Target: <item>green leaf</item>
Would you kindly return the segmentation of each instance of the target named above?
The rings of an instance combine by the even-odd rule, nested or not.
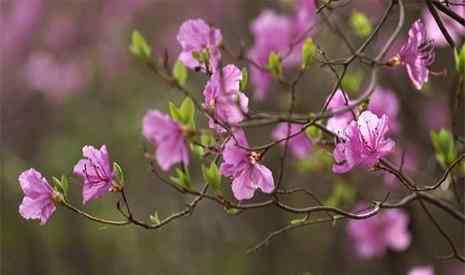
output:
[[[313,61],[314,57],[316,53],[316,49],[317,49],[315,44],[311,38],[307,38],[304,43],[302,49],[302,56],[301,65],[302,69],[304,69],[308,67]]]
[[[352,187],[351,185],[341,182],[337,182],[334,186],[333,191],[329,198],[326,200],[325,205],[333,207],[339,207],[344,204],[353,202],[355,199],[355,195],[356,195],[355,191]]]
[[[190,97],[186,97],[183,101],[179,109],[180,114],[182,118],[182,124],[186,126],[194,127],[195,117],[195,107],[194,103]]]
[[[192,153],[200,159],[202,159],[204,157],[205,153],[205,151],[203,147],[198,145],[191,144],[191,149]]]
[[[161,223],[158,212],[156,211],[155,210],[154,214],[149,216],[150,220],[153,224],[158,225]]]
[[[174,103],[170,102],[169,103],[169,109],[170,115],[173,119],[174,120],[182,124],[183,120],[182,116],[180,112]]]
[[[282,65],[282,61],[281,57],[278,53],[272,52],[271,52],[268,59],[268,65],[267,67],[270,72],[273,76],[280,79],[283,73]]]
[[[120,186],[123,186],[125,182],[125,177],[124,172],[120,165],[116,162],[113,162],[113,170],[116,174],[116,177],[117,181]]]
[[[131,38],[131,42],[129,47],[129,51],[135,56],[144,60],[146,60],[150,59],[151,55],[151,49],[147,42],[140,32],[136,30],[135,29],[132,33]]]
[[[309,126],[311,127],[307,127],[305,131],[308,137],[312,140],[319,140],[322,136],[322,130],[319,128],[315,126]]]
[[[458,49],[454,49],[454,56],[456,68],[457,72],[463,77],[465,77],[465,43],[464,43],[461,48],[460,51]]]
[[[236,208],[227,208],[226,211],[228,215],[236,215],[240,213],[240,210]]]
[[[372,28],[372,24],[366,15],[356,10],[354,10],[351,17],[351,24],[357,36],[364,38],[368,36],[372,31],[373,27]]]
[[[170,177],[171,180],[180,186],[184,188],[189,189],[191,188],[191,179],[189,174],[187,170],[184,171],[184,170],[177,168],[176,167],[175,174],[175,175]]]
[[[439,164],[445,169],[457,158],[457,152],[453,136],[451,132],[445,129],[441,129],[440,131],[431,131],[431,137],[435,153],[436,158]]]
[[[221,175],[217,166],[215,162],[212,162],[208,168],[203,165],[202,166],[202,172],[204,179],[207,183],[207,184],[211,186],[213,190],[217,192],[220,191],[221,181]]]
[[[177,60],[173,68],[173,72],[172,73],[173,77],[177,82],[180,86],[184,86],[187,81],[188,77],[188,73],[187,69],[183,63],[181,61]]]
[[[290,223],[293,225],[295,225],[303,223],[308,219],[304,217],[305,218],[300,218],[291,220]]]
[[[66,197],[68,189],[68,185],[69,186],[67,178],[63,175],[62,175],[61,179],[55,178],[57,177],[52,177],[52,184],[55,190],[59,193],[65,197]]]
[[[211,133],[203,133],[201,136],[201,144],[205,146],[214,146],[215,144],[215,139]]]
[[[242,77],[240,81],[240,91],[245,91],[247,87],[248,83],[248,71],[246,67],[245,67],[241,69]]]
[[[341,84],[342,88],[352,94],[360,90],[364,74],[360,71],[351,71],[345,74]]]

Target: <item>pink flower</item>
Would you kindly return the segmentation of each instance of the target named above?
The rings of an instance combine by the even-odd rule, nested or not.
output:
[[[309,30],[309,29],[316,20],[316,10],[315,1],[313,0],[298,0],[296,4],[296,21],[295,25],[296,24],[295,28],[298,36],[305,34],[303,33]]]
[[[258,99],[264,99],[267,93],[272,77],[265,69],[268,63],[268,59],[271,52],[280,53],[278,54],[284,55],[289,51],[289,47],[292,42],[292,39],[294,35],[294,25],[292,19],[286,16],[279,15],[270,10],[265,10],[253,21],[250,28],[254,38],[254,44],[248,53],[249,58],[261,67],[261,69],[251,64],[250,71],[251,81],[254,85],[256,89],[256,95]],[[289,59],[285,59],[284,65],[289,65]],[[293,63],[297,61],[296,59]]]
[[[403,251],[407,249],[411,241],[411,236],[408,230],[409,218],[406,212],[400,209],[393,209],[391,210],[387,210],[372,217],[361,220],[350,220],[347,228],[349,237],[352,239],[356,252],[360,257],[365,258],[379,257],[384,255],[388,249],[396,251]]]
[[[418,165],[418,155],[416,150],[411,150],[416,146],[410,144],[404,148],[409,148],[405,152],[403,163],[402,170],[405,175],[410,175],[415,172]],[[395,175],[388,172],[383,172],[384,177],[384,181],[387,185],[392,187],[397,186],[398,180]],[[400,167],[402,160],[402,150],[395,150],[391,159],[391,160],[395,165],[396,167]]]
[[[291,151],[296,158],[302,158],[306,156],[310,152],[312,148],[312,143],[311,141],[304,131],[298,134],[296,134],[302,129],[302,125],[297,124],[293,124],[285,123],[281,123],[273,130],[272,135],[275,140],[280,140],[286,138],[288,135],[288,131],[290,129],[289,136],[296,135],[288,139],[288,145]],[[281,144],[285,144],[285,141],[282,141]]]
[[[184,136],[184,131],[180,124],[173,120],[167,115],[155,110],[156,111],[150,111],[145,114],[143,121],[143,134],[147,139],[151,143],[157,147],[155,153],[156,159],[162,170],[167,171],[171,168],[171,166],[177,163],[181,163],[187,165],[189,162],[188,148]]]
[[[54,198],[55,196],[55,192],[49,184],[47,180],[41,175],[41,173],[32,168],[21,173],[19,177],[19,182],[24,195],[21,205],[19,207],[19,212],[22,217],[26,219],[40,219],[40,224],[44,225],[56,209]]]
[[[178,58],[182,62],[188,67],[195,70],[200,69],[205,72],[213,72],[217,69],[221,57],[221,53],[219,47],[222,42],[222,35],[219,29],[211,27],[202,19],[195,19],[191,20],[188,20],[183,23],[180,28],[177,35],[177,39],[182,48],[182,51]],[[208,64],[200,64],[198,60],[193,57],[193,53],[203,53],[208,55]]]
[[[433,41],[427,39],[426,31],[423,23],[420,19],[414,22],[408,34],[408,39],[407,43],[403,45],[397,57],[396,57],[401,64],[405,65],[409,76],[417,90],[421,90],[423,84],[428,81],[429,73],[429,66],[433,63],[435,58]]]
[[[216,71],[209,80],[203,92],[205,99],[205,106],[209,112],[215,119],[209,118],[209,127],[215,129],[219,132],[227,131],[222,125],[235,126],[244,119],[245,115],[248,111],[248,97],[243,93],[239,91],[240,87],[240,82],[242,78],[242,72],[234,65],[226,65],[222,71],[222,76],[220,71]],[[216,123],[215,120],[221,123],[221,125]]]
[[[84,158],[80,160],[74,167],[73,172],[83,180],[82,191],[83,204],[86,204],[88,201],[102,197],[105,193],[109,192],[112,187],[113,181],[115,174],[112,170],[112,167],[109,154],[106,145],[102,145],[100,149],[87,145],[82,148],[82,151]]]
[[[397,119],[399,112],[399,101],[394,92],[388,89],[377,86],[375,90],[371,96],[369,101],[368,110],[372,112],[378,116],[385,114],[390,118],[389,125],[389,129],[395,132],[399,131],[399,123]]]
[[[352,121],[348,127],[346,128],[341,136],[342,142],[337,144],[334,150],[333,155],[336,162],[333,166],[333,173],[346,173],[355,167],[353,166],[364,166],[371,167],[381,158],[392,151],[394,149],[395,143],[390,139],[385,137],[388,130],[388,118],[385,114],[380,118],[371,112],[369,111],[364,111],[359,117],[357,121]]]
[[[408,275],[434,275],[434,272],[433,267],[429,266],[421,266],[413,268],[408,272]]]
[[[225,176],[233,179],[232,186],[232,190],[234,195],[237,200],[251,199],[254,195],[256,189],[261,189],[262,192],[267,193],[271,193],[274,189],[274,179],[270,170],[259,162],[261,156],[255,152],[250,152],[241,147],[249,147],[244,133],[242,129],[240,129],[235,131],[234,136],[227,141],[223,150],[223,162],[220,167],[221,173]]]
[[[425,24],[428,37],[433,40],[433,42],[436,46],[443,47],[448,46],[448,43],[431,14],[426,8],[423,13],[423,17]],[[454,41],[459,42],[461,37],[465,35],[465,27],[458,22],[446,15],[441,12],[438,12],[441,18],[444,25]],[[448,8],[456,13],[461,17],[465,18],[465,5],[450,5],[446,8]]]
[[[327,129],[339,135],[341,134],[354,118],[352,113],[348,111],[335,115],[327,120]],[[331,99],[328,104],[328,109],[333,112],[335,112],[345,107],[351,103],[348,94],[341,90],[339,88],[335,93]],[[328,96],[327,102],[330,98]]]

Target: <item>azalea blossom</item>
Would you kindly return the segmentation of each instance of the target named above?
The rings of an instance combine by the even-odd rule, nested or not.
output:
[[[110,158],[106,145],[103,145],[98,149],[92,146],[87,145],[82,148],[83,158],[75,165],[73,170],[75,174],[81,178],[83,182],[82,187],[82,192],[83,204],[86,204],[88,201],[102,197],[106,193],[110,191],[113,185],[113,181],[115,174],[112,169]]]
[[[188,149],[184,135],[184,131],[181,125],[172,119],[166,114],[164,114],[156,110],[145,113],[143,121],[143,134],[149,142],[156,146],[155,157],[162,170],[167,171],[171,168],[171,166],[177,163],[181,163],[187,165],[189,161]]]
[[[432,39],[434,44],[439,47],[445,47],[449,45],[442,32],[439,28],[435,20],[427,8],[423,13],[423,17],[425,24],[427,34],[428,38]],[[449,34],[454,41],[458,43],[460,41],[461,37],[465,36],[465,27],[458,22],[446,15],[439,11],[439,15],[443,23]],[[463,18],[465,18],[465,5],[450,5],[446,7]]]
[[[408,273],[408,275],[435,275],[434,270],[432,266],[420,266],[418,267],[412,268]]]
[[[57,195],[46,179],[41,174],[41,173],[32,168],[21,173],[19,177],[19,182],[24,195],[22,202],[19,207],[19,214],[25,219],[39,219],[41,226],[45,224],[56,209],[55,198]]]
[[[388,118],[385,114],[380,118],[371,112],[369,111],[364,111],[359,117],[357,121],[352,121],[348,127],[344,131],[341,137],[342,142],[338,143],[333,151],[333,155],[336,162],[333,166],[333,172],[338,173],[345,173],[357,166],[362,166],[371,167],[381,158],[389,153],[394,149],[395,143],[390,139],[385,137],[388,130]]]
[[[394,63],[399,63],[405,65],[409,76],[416,89],[421,90],[424,84],[428,81],[429,75],[429,66],[433,63],[435,59],[434,46],[432,40],[429,40],[426,34],[426,30],[423,23],[420,19],[415,21],[409,31],[407,43],[402,46],[398,55],[393,60]]]
[[[306,156],[311,151],[312,147],[312,143],[310,139],[304,131],[298,134],[297,133],[302,130],[302,125],[296,124],[283,123],[279,123],[273,131],[272,134],[274,140],[280,140],[285,139],[288,135],[293,137],[288,138],[288,145],[291,151],[296,158],[302,158]],[[285,144],[285,140],[280,143]]]
[[[354,118],[352,113],[349,109],[348,111],[335,115],[328,119],[326,127],[330,131],[340,135],[344,130],[350,123]],[[336,112],[350,104],[351,104],[348,94],[341,90],[339,88],[334,94],[332,98],[328,97],[326,101],[328,105],[327,104],[327,108],[331,111]]]
[[[242,78],[242,72],[234,65],[227,65],[222,70],[222,75],[219,70],[214,73],[208,82],[203,92],[205,99],[205,107],[214,118],[209,118],[209,127],[215,129],[219,132],[223,132],[227,130],[220,124],[226,124],[229,126],[237,126],[237,124],[243,120],[248,111],[248,97],[243,93],[239,91],[240,87],[240,82]]]
[[[225,144],[222,155],[223,157],[223,162],[220,167],[220,171],[224,176],[232,178],[232,189],[234,196],[237,200],[251,199],[254,195],[256,189],[260,189],[263,193],[271,193],[274,189],[274,181],[272,173],[267,167],[259,163],[261,156],[255,152],[250,152],[243,147],[249,147],[244,133],[242,129],[237,129],[232,136]]]
[[[220,30],[210,26],[202,19],[192,19],[184,22],[180,28],[177,35],[177,39],[182,48],[182,51],[178,58],[183,64],[192,69],[196,70],[200,69],[204,72],[214,73],[217,68],[222,55],[219,48],[222,42],[222,35]],[[202,55],[206,56],[208,60],[208,64],[202,63],[202,65],[194,55]]]
[[[400,128],[398,118],[400,106],[399,108],[399,101],[397,97],[392,90],[378,86],[375,89],[373,93],[370,97],[368,107],[367,109],[372,112],[378,116],[385,114],[390,118],[389,123],[389,130],[392,130],[394,132],[398,132]]]
[[[387,210],[367,219],[357,220],[350,220],[347,228],[349,237],[353,242],[354,247],[358,255],[363,258],[382,257],[388,249],[395,251],[403,251],[407,249],[411,242],[411,235],[408,230],[409,218],[406,212],[400,209],[390,209],[392,210]],[[361,209],[363,206],[359,204],[358,209]]]
[[[296,2],[295,19],[295,31],[298,36],[304,35],[312,26],[315,22],[317,17],[316,14],[316,8],[314,0],[299,0]]]

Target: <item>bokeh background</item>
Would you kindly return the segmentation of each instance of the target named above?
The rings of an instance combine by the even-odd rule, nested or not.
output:
[[[46,226],[20,218],[17,210],[22,197],[17,178],[22,170],[33,167],[47,175],[71,175],[73,165],[80,159],[82,145],[108,145],[113,160],[117,160],[126,170],[128,195],[135,214],[145,219],[156,210],[162,218],[181,209],[192,198],[182,196],[160,182],[152,173],[143,152],[151,149],[141,136],[141,122],[144,112],[153,107],[167,112],[167,101],[179,104],[182,99],[178,92],[166,85],[129,55],[127,48],[131,31],[137,27],[152,44],[155,58],[161,58],[166,48],[172,64],[180,50],[176,42],[176,30],[185,19],[200,17],[222,29],[226,45],[237,52],[242,42],[249,47],[253,42],[248,25],[266,8],[284,14],[292,13],[293,1],[205,0],[0,0],[1,150],[1,273],[18,275],[137,274],[255,274],[380,274],[404,274],[413,265],[434,264],[438,275],[463,275],[463,265],[441,261],[436,257],[448,253],[448,246],[416,204],[408,207],[413,243],[404,253],[388,253],[385,257],[369,260],[358,259],[346,234],[345,222],[315,225],[283,234],[257,253],[246,254],[246,250],[260,241],[270,232],[288,224],[291,219],[298,218],[274,208],[252,211],[232,217],[214,203],[202,201],[192,216],[174,222],[158,231],[148,231],[134,226],[114,227],[98,225],[59,207]],[[400,102],[401,131],[395,138],[400,146],[415,155],[415,171],[410,173],[419,181],[429,184],[442,173],[434,158],[430,137],[430,129],[451,128],[451,104],[458,79],[454,70],[452,50],[439,47],[433,71],[448,73],[434,76],[422,92],[414,90],[403,69],[382,69],[380,84],[394,91]],[[395,199],[405,193],[400,186],[385,184],[383,175],[360,170],[341,176],[332,175],[328,164],[315,165],[315,161],[288,162],[285,175],[285,186],[305,186],[325,200],[330,196],[336,183],[346,184],[356,191],[357,200],[381,200],[389,189]],[[329,70],[316,64],[308,72],[298,87],[298,111],[304,113],[318,110],[333,85],[333,76]],[[367,13],[375,24],[388,1],[357,1],[336,10],[330,18],[337,21],[356,46],[364,41],[349,27],[350,16],[354,8]],[[350,54],[339,39],[325,24],[319,23],[314,39],[333,59]],[[257,111],[285,111],[286,94],[275,85],[268,100],[260,102],[252,100],[251,109]],[[368,67],[357,63],[352,66],[346,88],[354,98],[362,91],[368,75]],[[116,196],[111,194],[88,205],[85,210],[102,217],[119,217],[115,208]],[[437,210],[433,212],[461,248],[464,242],[464,227]],[[407,1],[407,23],[391,55],[405,38],[409,25],[423,13],[423,1]],[[394,28],[398,20],[396,11],[367,52],[374,53]],[[248,135],[254,145],[270,140],[270,127],[249,130]],[[199,99],[206,79],[200,74],[190,72],[189,87]],[[80,187],[73,177],[69,200],[80,206]],[[278,147],[265,161],[275,172],[279,166]],[[459,110],[455,132],[463,134],[463,110]],[[309,205],[308,198],[295,196],[291,202],[296,205]],[[437,195],[447,199],[450,195],[448,190],[438,190]],[[349,202],[339,206],[350,210],[356,202]],[[198,169],[191,172],[196,180],[201,177]],[[226,56],[225,61],[245,65]],[[249,86],[248,94],[253,99],[253,86]],[[199,123],[205,126],[205,120],[200,118]],[[224,180],[226,191],[230,182]]]

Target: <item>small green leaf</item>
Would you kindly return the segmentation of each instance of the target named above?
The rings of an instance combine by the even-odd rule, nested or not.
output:
[[[170,116],[176,121],[180,123],[184,122],[180,112],[174,103],[170,102],[169,101],[169,106]]]
[[[61,185],[64,192],[64,195],[68,195],[67,194],[69,188],[69,185],[68,178],[64,175],[62,175],[61,180]]]
[[[173,77],[177,82],[180,86],[184,86],[187,81],[188,77],[188,73],[187,69],[183,63],[181,61],[177,60],[173,68],[173,72],[172,73]]]
[[[213,190],[217,192],[220,190],[221,182],[221,175],[217,166],[215,162],[212,162],[208,168],[203,165],[202,166],[202,172],[204,179],[207,183],[207,184],[211,186]]]
[[[191,149],[192,153],[200,159],[204,159],[203,158],[205,154],[205,151],[203,147],[198,145],[191,144]]]
[[[194,103],[190,97],[186,97],[183,101],[179,109],[182,119],[182,123],[185,127],[186,126],[194,127],[195,117],[195,107]]]
[[[273,76],[280,79],[283,73],[282,65],[282,61],[281,57],[278,53],[272,52],[271,52],[268,59],[268,65],[267,67],[270,72]]]
[[[294,219],[289,222],[293,225],[295,225],[303,223],[308,219],[304,217],[305,218],[295,219]]]
[[[158,212],[156,211],[155,210],[154,214],[149,216],[150,220],[153,224],[158,225],[161,223]]]
[[[131,38],[131,42],[129,47],[129,51],[135,56],[144,60],[146,60],[150,59],[151,55],[151,49],[147,42],[140,32],[136,30],[135,29],[132,33]]]
[[[454,142],[454,138],[451,132],[445,129],[441,129],[440,131],[431,131],[431,137],[435,153],[436,158],[439,164],[445,169],[457,158],[457,152],[456,147]]]
[[[240,81],[240,91],[245,91],[247,87],[248,83],[248,71],[246,67],[245,67],[241,69],[242,77]]]
[[[240,210],[236,208],[227,208],[226,211],[228,215],[236,215],[240,213]]]
[[[341,84],[342,88],[352,94],[360,90],[364,74],[360,71],[351,71],[345,74]]]
[[[116,177],[117,181],[120,186],[123,186],[125,182],[125,177],[124,172],[120,165],[116,162],[113,162],[113,170],[116,174]]]
[[[344,204],[353,202],[355,199],[355,195],[356,195],[355,191],[352,187],[351,185],[341,182],[337,182],[334,186],[333,191],[329,198],[326,200],[325,205],[333,207],[339,207]]]
[[[66,197],[68,188],[68,182],[67,178],[64,175],[60,178],[62,179],[55,178],[57,177],[52,177],[52,184],[55,190],[59,193],[65,197]]]
[[[215,139],[211,133],[203,133],[201,136],[201,144],[205,146],[214,146],[215,144]]]
[[[302,56],[301,65],[302,69],[304,69],[308,67],[313,61],[314,57],[316,53],[316,49],[317,49],[315,44],[311,38],[307,38],[304,43],[302,49]]]
[[[308,137],[312,140],[319,140],[322,136],[322,130],[319,128],[315,126],[311,126],[307,128],[306,129],[306,133]]]
[[[368,36],[372,31],[373,27],[370,21],[366,15],[356,10],[354,10],[351,17],[351,24],[357,36],[364,38]]]
[[[184,188],[189,189],[191,188],[191,179],[189,174],[187,170],[183,171],[182,169],[176,168],[175,173],[175,175],[170,177],[171,180],[177,184]]]
[[[465,78],[465,43],[464,43],[461,48],[460,51],[458,49],[454,49],[454,55],[456,68],[457,72],[459,72],[460,75]]]

